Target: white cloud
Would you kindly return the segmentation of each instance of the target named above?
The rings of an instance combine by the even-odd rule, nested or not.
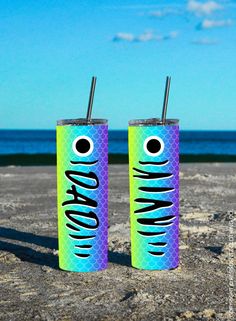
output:
[[[122,41],[132,42],[134,39],[134,35],[130,33],[124,33],[120,32],[118,33],[113,37],[113,41],[115,42]]]
[[[222,27],[230,26],[234,23],[233,22],[231,19],[221,20],[214,20],[204,19],[201,23],[197,25],[197,29],[209,29],[213,28]]]
[[[135,41],[141,42],[145,42],[155,40],[155,37],[152,31],[147,31],[134,38]]]
[[[192,13],[198,16],[205,15],[209,15],[213,13],[214,11],[223,9],[223,6],[214,1],[201,2],[194,0],[190,0],[189,2],[188,0],[187,10]]]
[[[167,15],[167,14],[166,10],[156,10],[158,11],[153,11],[149,13],[149,16],[154,17],[160,18]]]
[[[154,11],[149,12],[148,15],[151,17],[160,18],[164,17],[168,15],[175,14],[180,14],[180,11],[176,9],[170,8],[165,8],[161,9]]]
[[[119,10],[153,10],[157,9],[158,11],[161,7],[162,8],[166,7],[166,4],[162,3],[163,4],[133,4],[127,5],[109,6],[104,7],[108,9]],[[175,3],[173,4],[171,4],[171,6],[178,7],[182,7],[183,5],[184,4]]]
[[[215,45],[219,42],[217,40],[206,38],[200,38],[202,39],[197,39],[192,41],[193,44],[198,45]]]
[[[161,41],[173,39],[177,37],[178,35],[178,31],[172,31],[168,34],[166,35],[162,35],[156,34],[152,31],[145,31],[139,35],[135,35],[131,33],[124,33],[120,32],[116,34],[113,38],[113,42],[123,41],[124,42],[144,42],[157,41]]]

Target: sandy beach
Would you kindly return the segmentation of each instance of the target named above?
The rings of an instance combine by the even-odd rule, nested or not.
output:
[[[131,268],[130,261],[128,170],[127,165],[110,165],[109,240],[109,268],[101,272],[91,273],[70,273],[58,270],[56,190],[55,166],[23,167],[0,167],[0,290],[0,319],[5,321],[14,320],[60,321],[85,320],[151,320],[155,321],[164,320],[229,320],[229,286],[228,259],[230,227],[233,223],[231,214],[236,208],[236,163],[203,163],[201,164],[182,164],[180,176],[181,187],[180,200],[180,265],[177,269],[169,271],[142,271]],[[234,266],[236,263],[236,256],[234,256]]]

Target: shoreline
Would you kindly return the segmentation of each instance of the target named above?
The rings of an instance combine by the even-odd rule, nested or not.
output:
[[[56,165],[56,154],[9,154],[7,155],[0,155],[0,166],[41,166]],[[228,155],[206,154],[180,154],[180,163],[211,163],[215,162],[224,163],[236,163],[236,155]],[[109,160],[109,164],[128,164],[128,154],[109,154],[108,158]]]

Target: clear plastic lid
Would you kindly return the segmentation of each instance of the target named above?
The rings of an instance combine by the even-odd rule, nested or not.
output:
[[[105,119],[90,119],[88,122],[86,118],[79,118],[77,119],[70,119],[58,120],[57,122],[57,126],[73,126],[96,125],[104,125],[108,123],[109,122]]]
[[[129,122],[129,126],[156,126],[173,125],[178,125],[179,121],[178,119],[166,119],[164,124],[160,118],[151,118],[149,119],[140,119],[130,120]]]

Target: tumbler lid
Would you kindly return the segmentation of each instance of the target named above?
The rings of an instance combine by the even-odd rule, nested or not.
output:
[[[58,120],[57,123],[58,126],[67,126],[65,125],[74,126],[78,126],[95,125],[104,125],[108,123],[109,122],[105,119],[90,119],[89,121],[85,118],[79,118],[77,119],[68,119]]]
[[[178,119],[166,119],[164,124],[160,118],[151,118],[149,119],[140,119],[130,120],[129,122],[129,126],[159,126],[174,125],[178,125],[179,121]]]

